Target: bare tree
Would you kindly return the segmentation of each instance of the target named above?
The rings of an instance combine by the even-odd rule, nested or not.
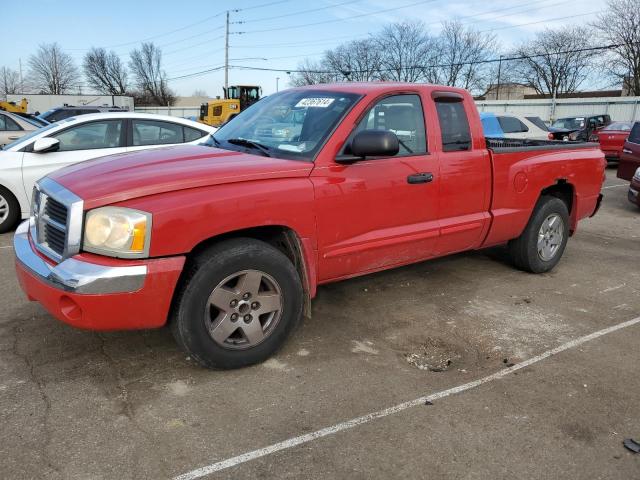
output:
[[[324,64],[332,70],[340,73],[346,80],[355,81],[371,81],[379,78],[382,58],[381,52],[376,41],[372,39],[365,39],[352,41],[341,45],[334,49],[326,52]]]
[[[423,23],[406,21],[388,25],[378,34],[374,38],[380,54],[380,79],[407,82],[417,82],[428,74],[422,66],[426,64],[431,64],[435,59],[434,54],[436,41],[426,33]]]
[[[129,67],[135,79],[138,90],[136,93],[136,102],[141,104],[152,105],[169,105],[174,101],[175,96],[168,85],[166,74],[162,68],[162,54],[160,49],[151,42],[142,44],[140,49],[136,49],[131,52],[130,57]]]
[[[600,14],[593,24],[595,35],[606,45],[616,45],[605,57],[604,68],[608,75],[628,88],[631,95],[640,95],[640,0],[607,0],[607,10]]]
[[[197,97],[206,97],[208,96],[206,91],[201,89],[197,89],[193,92],[192,96]]]
[[[596,53],[592,51],[585,51],[589,46],[588,39],[592,37],[589,30],[583,27],[563,27],[558,29],[548,29],[537,34],[535,39],[519,47],[513,56],[524,57],[516,61],[516,68],[521,81],[532,86],[538,93],[556,96],[565,93],[574,93],[587,78],[593,69]]]
[[[20,93],[20,80],[18,72],[7,67],[0,67],[0,96],[5,97],[9,94],[13,94]]]
[[[98,92],[111,95],[121,95],[126,93],[128,89],[127,74],[124,64],[116,53],[112,51],[108,52],[103,48],[93,48],[84,56],[83,67],[85,76],[89,84]]]
[[[30,56],[28,63],[30,80],[34,87],[44,93],[53,94],[63,94],[77,85],[79,78],[78,70],[71,56],[62,51],[61,47],[56,43],[39,45],[37,53]]]
[[[325,59],[316,62],[306,59],[298,65],[298,71],[293,73],[290,78],[289,83],[292,86],[300,86],[327,83],[337,81],[337,74],[330,71]]]
[[[472,90],[478,90],[486,87],[490,80],[490,69],[487,62],[496,52],[496,39],[494,35],[480,32],[470,27],[466,27],[458,20],[443,22],[442,32],[439,37],[437,58],[439,62],[437,83],[443,83],[449,86],[454,86]]]

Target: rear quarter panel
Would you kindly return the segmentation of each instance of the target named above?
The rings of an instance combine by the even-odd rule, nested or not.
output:
[[[574,193],[571,217],[571,230],[575,232],[578,220],[590,216],[594,211],[604,178],[605,160],[599,148],[588,148],[553,150],[522,151],[499,153],[491,152],[493,162],[494,192],[491,210],[493,217],[492,226],[483,246],[497,245],[517,237],[522,233],[543,190],[561,181],[572,185]]]

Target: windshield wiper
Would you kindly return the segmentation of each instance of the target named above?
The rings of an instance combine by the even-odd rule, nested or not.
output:
[[[220,146],[221,144],[221,142],[215,138],[213,134],[210,135],[212,140],[213,140],[215,146]]]
[[[269,157],[271,156],[270,152],[270,148],[260,143],[250,140],[242,138],[233,138],[225,140],[227,142],[236,145],[244,146],[252,148],[261,151],[265,156]]]

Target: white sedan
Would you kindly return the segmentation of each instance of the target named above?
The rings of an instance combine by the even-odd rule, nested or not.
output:
[[[197,144],[203,142],[209,134],[215,132],[216,128],[181,118],[159,115],[123,112],[108,112],[68,118],[39,129],[3,147],[0,153],[0,234],[9,230],[21,219],[29,216],[31,196],[35,181],[59,168],[94,158],[120,153],[186,143]]]

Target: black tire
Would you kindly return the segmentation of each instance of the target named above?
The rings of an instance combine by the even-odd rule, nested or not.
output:
[[[561,259],[569,237],[569,214],[566,202],[554,196],[542,196],[539,200],[525,229],[520,237],[509,242],[509,252],[513,262],[517,268],[533,273],[540,273],[547,272],[553,269]],[[542,258],[538,251],[538,236],[543,222],[553,214],[558,215],[563,224],[563,234],[559,245],[552,258],[548,259]]]
[[[242,367],[261,362],[273,355],[282,345],[301,320],[303,309],[303,290],[299,274],[289,259],[280,251],[265,242],[249,238],[238,238],[220,242],[206,249],[190,260],[190,265],[181,282],[174,300],[170,322],[171,331],[180,347],[202,366],[215,369],[229,369]],[[213,291],[228,277],[246,270],[258,270],[267,274],[277,283],[281,293],[281,314],[273,327],[260,343],[241,350],[225,348],[215,341],[209,332],[205,323],[205,313],[210,307],[209,298]]]
[[[17,224],[21,216],[21,211],[19,203],[13,194],[9,190],[2,186],[0,186],[0,205],[4,206],[5,202],[8,209],[5,216],[0,210],[0,233],[5,233],[13,229]]]

